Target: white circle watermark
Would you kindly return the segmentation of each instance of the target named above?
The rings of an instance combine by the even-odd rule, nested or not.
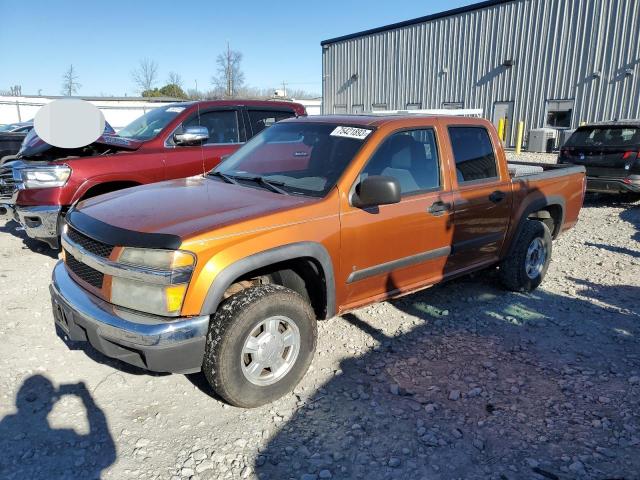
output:
[[[38,136],[48,144],[61,148],[80,148],[93,142],[103,134],[105,126],[105,119],[103,113],[94,105],[81,99],[60,99],[47,104],[40,108],[34,118],[34,128]]]

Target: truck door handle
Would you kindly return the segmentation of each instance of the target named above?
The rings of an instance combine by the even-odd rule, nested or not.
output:
[[[489,197],[489,200],[494,203],[498,203],[502,201],[506,196],[506,194],[502,191],[497,190],[497,191],[492,192]]]
[[[450,203],[446,203],[442,201],[435,201],[427,210],[427,212],[435,216],[438,216],[443,214],[450,210],[451,206]]]

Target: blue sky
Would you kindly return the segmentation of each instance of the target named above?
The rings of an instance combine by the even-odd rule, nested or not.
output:
[[[237,1],[227,2],[194,0],[186,1],[134,1],[110,0],[105,2],[58,0],[0,0],[0,91],[16,84],[22,85],[22,94],[60,95],[63,73],[71,63],[78,72],[82,95],[135,95],[136,89],[130,74],[141,58],[147,57],[158,61],[160,87],[171,70],[180,73],[187,88],[194,88],[196,80],[200,90],[207,90],[216,71],[215,59],[229,41],[232,47],[244,54],[242,66],[247,84],[260,88],[276,87],[284,80],[292,87],[317,92],[321,91],[321,40],[474,3],[468,0],[438,0],[428,1],[406,0],[380,1]]]

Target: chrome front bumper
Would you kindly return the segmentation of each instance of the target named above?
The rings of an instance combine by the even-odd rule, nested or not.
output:
[[[59,248],[59,243],[61,212],[61,206],[38,206],[22,207],[7,203],[0,203],[0,220],[7,222],[13,220],[19,223],[29,237],[38,240],[46,242],[53,248]]]
[[[13,204],[4,203],[0,203],[0,220],[7,222],[12,220],[16,220],[15,213],[15,209]]]
[[[42,206],[24,207],[16,206],[14,209],[16,219],[24,229],[27,235],[31,238],[47,242],[54,248],[58,248],[59,227],[58,227],[61,214],[61,206]]]
[[[69,275],[63,262],[59,262],[54,269],[50,291],[55,322],[59,334],[73,341],[87,341],[97,350],[105,355],[151,371],[182,373],[200,372],[210,316],[189,317],[173,319],[133,312],[110,304],[89,293],[74,282]]]

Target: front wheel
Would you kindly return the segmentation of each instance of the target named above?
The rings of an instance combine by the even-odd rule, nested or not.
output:
[[[317,330],[315,315],[310,305],[298,293],[281,286],[272,284],[248,288],[230,297],[222,303],[210,322],[202,368],[209,383],[215,391],[229,403],[237,407],[252,408],[274,401],[292,390],[300,381],[309,367],[316,348]]]
[[[524,292],[532,291],[540,285],[547,271],[550,262],[552,251],[552,239],[548,227],[542,222],[535,220],[527,220],[515,241],[516,242],[509,256],[502,261],[499,267],[499,278],[506,288],[513,291]]]

